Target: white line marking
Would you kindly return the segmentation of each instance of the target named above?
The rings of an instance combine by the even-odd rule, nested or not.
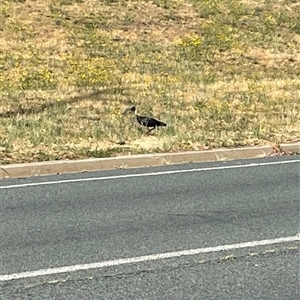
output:
[[[292,160],[288,161],[273,162],[261,163],[254,163],[242,165],[223,166],[203,168],[192,169],[178,170],[167,171],[155,172],[136,174],[131,174],[111,176],[106,177],[86,178],[63,180],[44,182],[29,183],[19,184],[14,185],[0,186],[0,189],[8,189],[24,187],[39,186],[59,184],[69,183],[84,182],[94,181],[107,180],[126,178],[142,177],[153,176],[163,175],[176,174],[186,173],[199,172],[211,171],[215,170],[238,169],[242,168],[255,167],[264,166],[277,165],[295,163],[299,163],[300,160]]]
[[[293,236],[271,239],[233,244],[210,247],[201,248],[172,252],[157,254],[148,255],[136,257],[119,259],[100,262],[85,264],[81,264],[54,268],[42,269],[34,271],[30,271],[19,273],[10,274],[4,275],[0,275],[0,282],[6,281],[50,275],[63,273],[67,273],[86,270],[97,269],[108,267],[117,266],[136,263],[153,261],[184,256],[190,256],[207,253],[226,251],[235,249],[250,248],[258,246],[262,246],[283,243],[291,242],[300,241],[300,233],[296,234],[298,235]]]

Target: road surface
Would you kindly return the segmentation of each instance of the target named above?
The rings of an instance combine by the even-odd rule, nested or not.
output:
[[[0,299],[6,299],[290,299],[299,299],[299,248],[300,156],[291,156],[249,160],[195,164],[128,170],[123,170],[0,181],[1,252]]]

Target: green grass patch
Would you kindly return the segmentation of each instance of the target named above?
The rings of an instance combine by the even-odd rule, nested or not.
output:
[[[123,154],[205,149],[288,142],[300,139],[300,6],[298,1],[288,0],[260,1],[208,0],[118,1],[75,0],[15,1],[3,0],[0,6],[1,39],[0,60],[0,163],[8,163],[57,159],[112,156]],[[168,127],[158,130],[148,137],[132,115],[121,115],[125,108],[133,104],[137,105],[138,113],[151,115],[167,123]]]

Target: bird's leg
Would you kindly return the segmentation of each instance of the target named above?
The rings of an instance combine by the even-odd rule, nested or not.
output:
[[[152,128],[147,128],[146,134],[149,135],[150,135],[152,130],[156,128],[154,127]]]

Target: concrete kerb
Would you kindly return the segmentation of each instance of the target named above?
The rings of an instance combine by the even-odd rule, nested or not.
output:
[[[134,155],[94,159],[53,161],[4,165],[0,165],[0,179],[11,178],[19,178],[50,175],[96,171],[126,168],[132,168],[158,166],[196,162],[221,161],[239,159],[256,158],[270,156],[280,155],[279,150],[286,153],[300,153],[300,143],[284,144],[277,147],[268,146],[248,147],[229,149],[223,149],[196,151],[192,151],[175,153],[165,153],[138,155]]]

